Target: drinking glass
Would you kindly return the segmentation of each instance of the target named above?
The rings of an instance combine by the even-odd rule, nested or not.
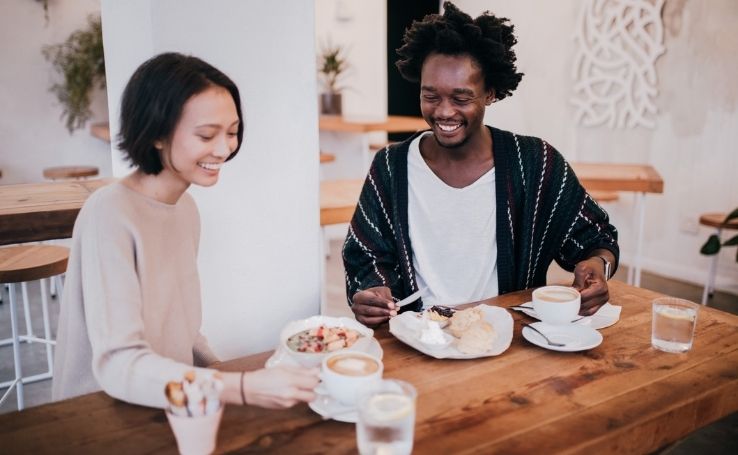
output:
[[[699,305],[693,302],[673,297],[664,297],[653,300],[652,307],[652,347],[666,352],[681,353],[689,351],[692,346]]]
[[[411,384],[398,380],[382,380],[375,386],[360,395],[358,401],[357,442],[360,455],[393,454],[391,455],[409,455],[412,451],[414,434],[416,403],[417,392]]]

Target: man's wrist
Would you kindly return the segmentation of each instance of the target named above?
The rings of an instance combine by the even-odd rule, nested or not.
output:
[[[609,259],[602,255],[596,255],[598,256],[593,256],[599,259],[603,264],[603,272],[605,279],[605,280],[609,280],[611,278],[612,270],[612,264]]]

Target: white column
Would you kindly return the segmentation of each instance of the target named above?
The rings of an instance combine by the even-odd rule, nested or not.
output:
[[[314,34],[314,2],[301,0],[262,1],[256,0],[134,0],[130,1],[102,0],[102,10],[112,135],[117,134],[120,97],[127,80],[138,65],[148,58],[162,52],[175,51],[195,55],[214,65],[232,78],[241,91],[246,126],[244,143],[238,156],[224,167],[218,184],[212,188],[190,188],[201,212],[200,274],[203,299],[203,330],[218,354],[224,359],[273,348],[276,344],[280,330],[287,321],[316,314],[320,297],[319,264],[319,210],[317,97]],[[120,176],[128,171],[119,159],[113,172]]]

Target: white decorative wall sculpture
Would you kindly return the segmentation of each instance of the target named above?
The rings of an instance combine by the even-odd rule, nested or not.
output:
[[[576,108],[576,121],[585,126],[606,125],[611,128],[655,127],[654,117],[657,112],[654,100],[658,92],[655,62],[664,51],[661,12],[665,0],[583,0],[575,37],[578,47],[573,66],[574,96],[571,101]]]

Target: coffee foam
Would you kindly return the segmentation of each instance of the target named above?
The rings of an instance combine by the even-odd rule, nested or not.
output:
[[[378,370],[378,364],[373,360],[362,356],[342,355],[329,360],[328,367],[335,372],[340,374],[352,376],[361,376],[373,373]]]
[[[548,301],[558,303],[568,302],[577,299],[577,294],[573,291],[564,290],[560,289],[555,289],[536,293],[537,300]]]

